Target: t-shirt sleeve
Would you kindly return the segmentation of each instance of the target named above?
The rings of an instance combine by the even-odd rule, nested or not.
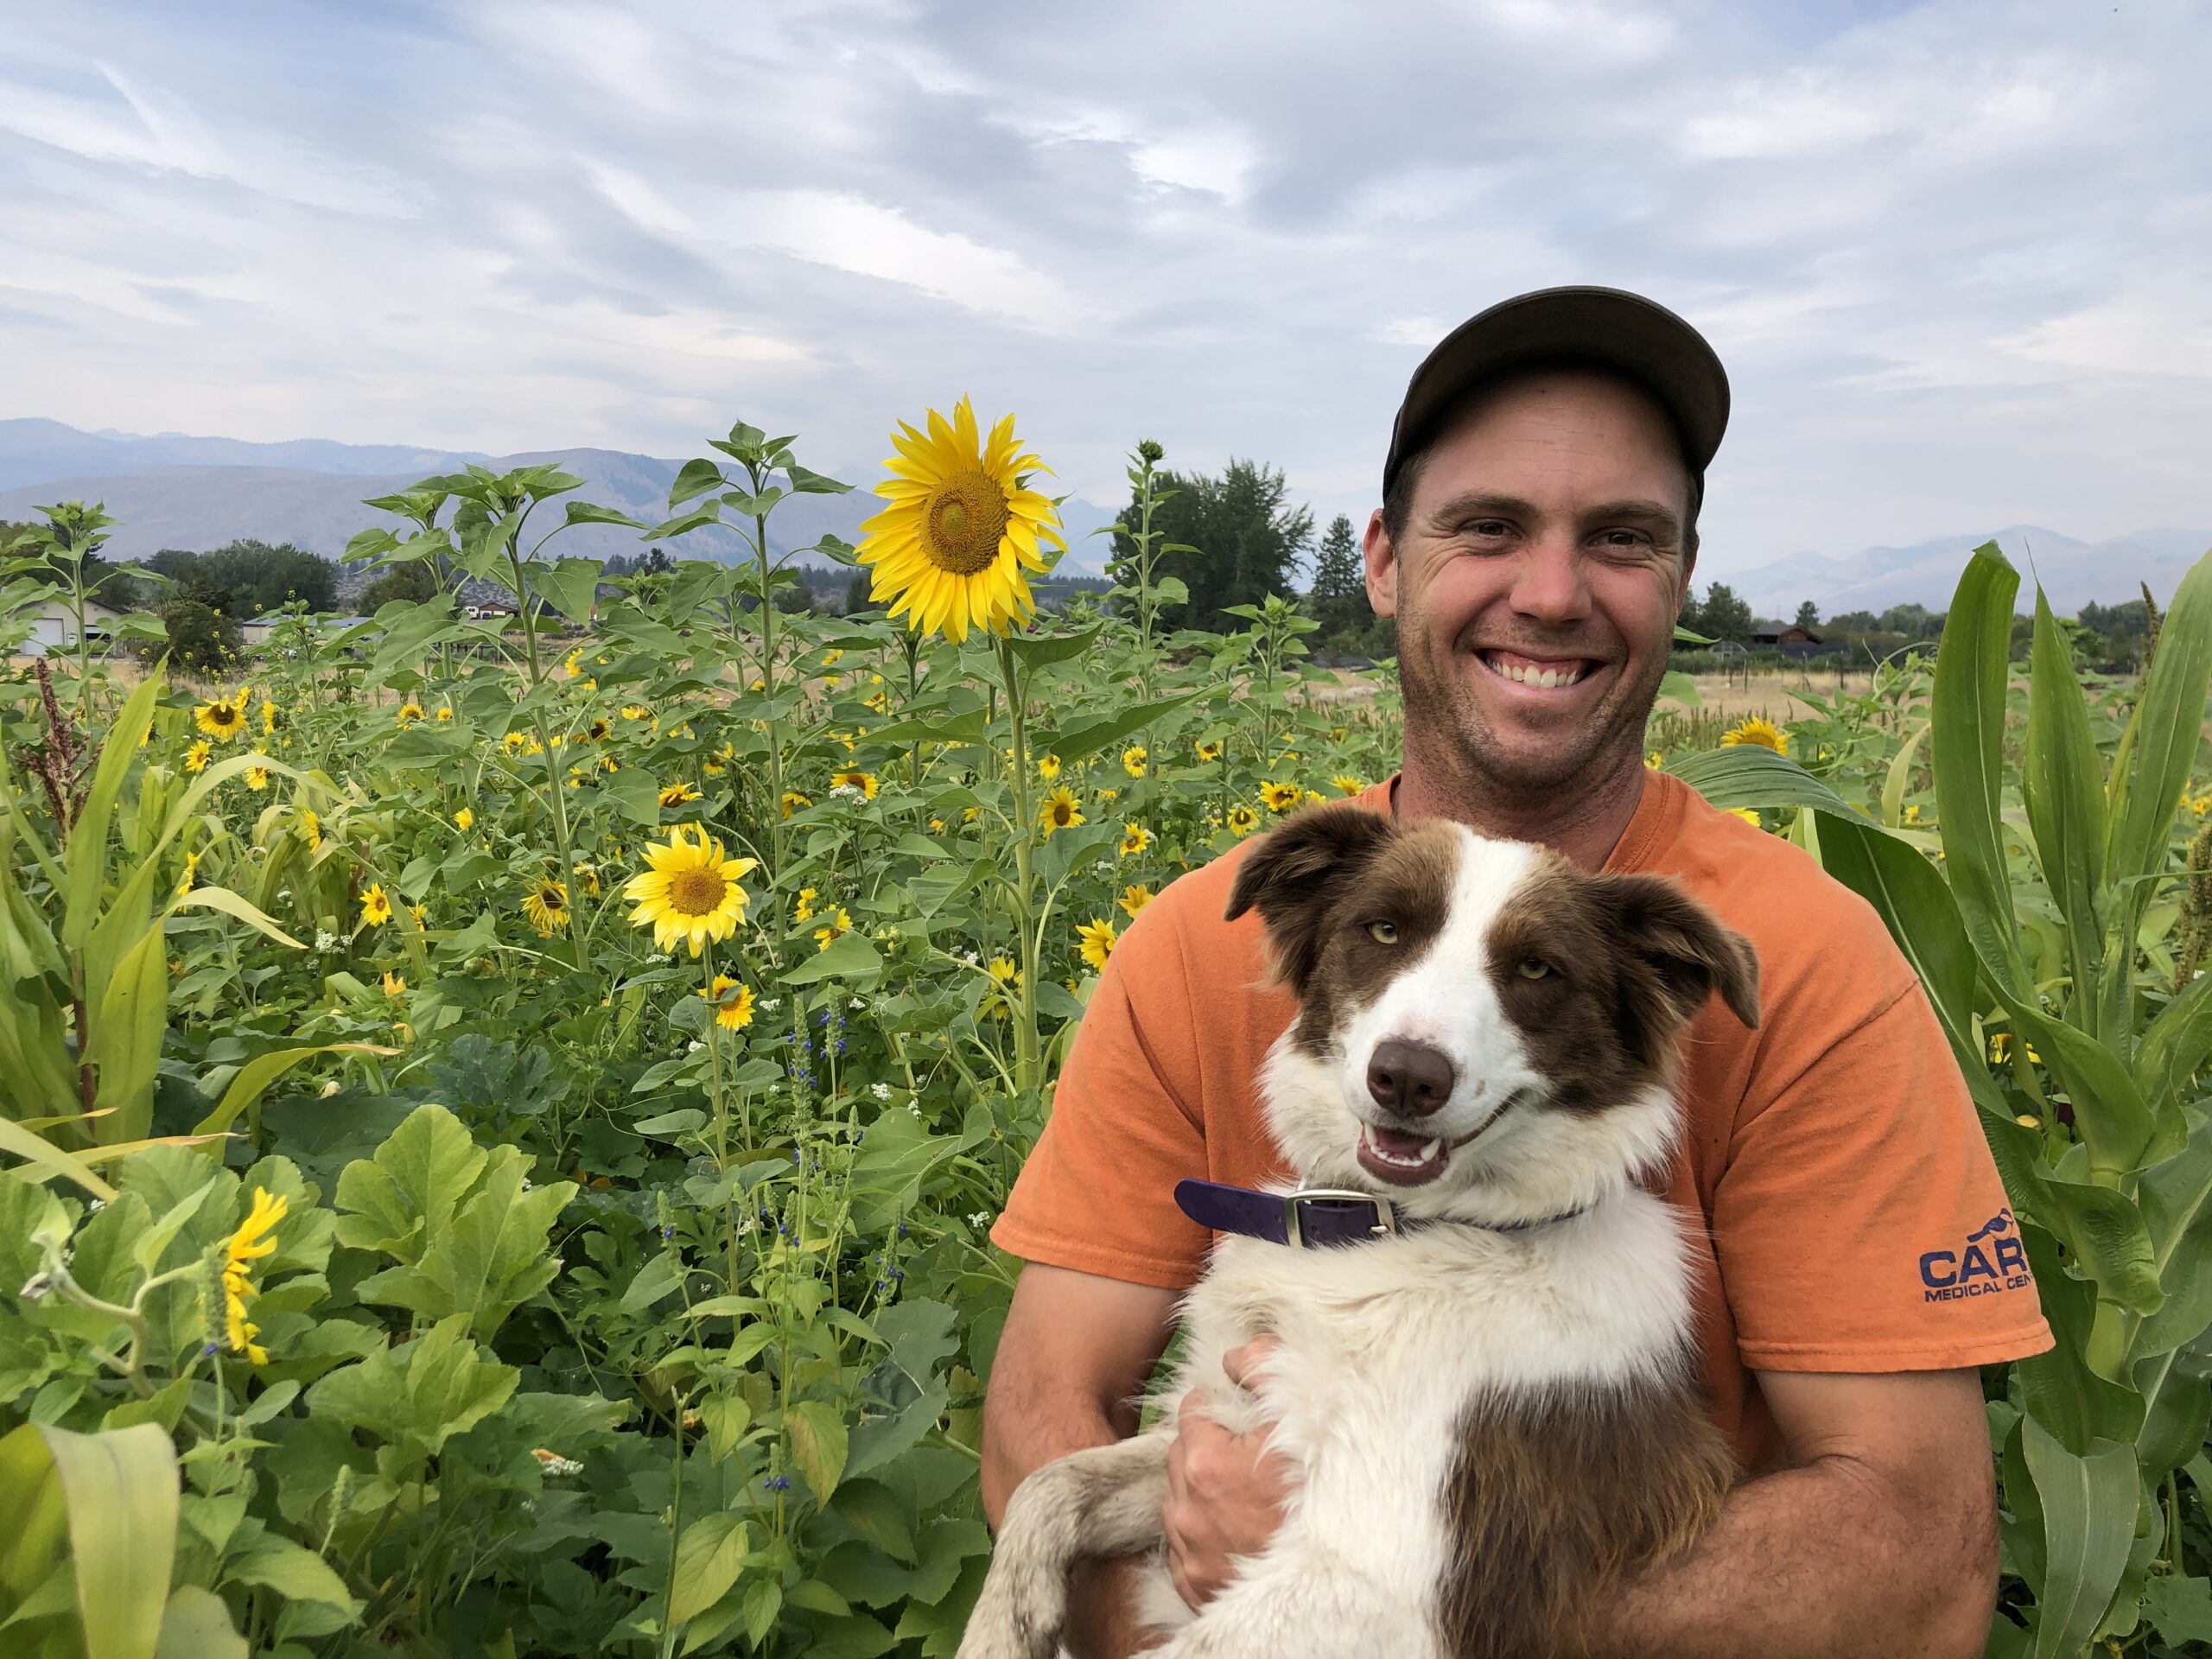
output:
[[[2052,1345],[2015,1221],[1957,1065],[1918,982],[1910,981],[1760,1102],[1749,1098],[1712,1205],[1713,1243],[1745,1364],[1770,1370],[1866,1372],[1961,1368],[2025,1357]]]
[[[1188,974],[1178,934],[1161,897],[1131,925],[1107,961],[1061,1072],[1046,1124],[990,1235],[997,1245],[1023,1260],[1164,1288],[1182,1289],[1195,1282],[1203,1269],[1211,1235],[1180,1214],[1171,1197],[1178,1179],[1206,1173],[1206,1154]]]

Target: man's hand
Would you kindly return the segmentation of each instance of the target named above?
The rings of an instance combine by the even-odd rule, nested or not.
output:
[[[1169,1495],[1162,1509],[1171,1573],[1177,1590],[1192,1608],[1201,1607],[1226,1586],[1235,1574],[1236,1558],[1260,1553],[1278,1529],[1293,1473],[1287,1459],[1267,1446],[1265,1434],[1234,1435],[1209,1415],[1195,1389],[1184,1398],[1169,1463]],[[1262,1338],[1226,1354],[1223,1368],[1233,1386],[1249,1390],[1275,1339]]]

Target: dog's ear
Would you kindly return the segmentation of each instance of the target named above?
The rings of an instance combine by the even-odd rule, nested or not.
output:
[[[1630,1042],[1645,1055],[1655,1054],[1700,1011],[1708,996],[1717,992],[1742,1024],[1755,1030],[1760,1020],[1758,957],[1747,939],[1719,921],[1709,910],[1666,878],[1651,875],[1614,875],[1596,877],[1602,904],[1629,958],[1621,979],[1622,1014]]]
[[[1236,872],[1225,917],[1231,921],[1256,907],[1264,920],[1278,972],[1294,992],[1301,992],[1319,962],[1322,941],[1321,925],[1330,907],[1351,880],[1367,867],[1397,831],[1391,818],[1344,802],[1308,808],[1292,815],[1251,849]]]

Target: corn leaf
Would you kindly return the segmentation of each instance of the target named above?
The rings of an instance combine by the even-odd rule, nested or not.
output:
[[[146,1423],[87,1435],[43,1425],[39,1427],[64,1495],[87,1659],[153,1659],[168,1594],[179,1510],[180,1480],[174,1445],[167,1430]]]
[[[1977,549],[1962,575],[1948,613],[1936,667],[1933,706],[1933,770],[1947,867],[1964,928],[1991,980],[2018,994],[2029,982],[2018,938],[2001,830],[2000,766],[2013,599],[2019,578],[1993,542]]]

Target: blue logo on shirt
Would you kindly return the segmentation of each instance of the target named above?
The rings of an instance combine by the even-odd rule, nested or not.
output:
[[[1940,1250],[1923,1254],[1918,1260],[1924,1302],[1952,1301],[2026,1287],[2032,1281],[2015,1219],[2008,1206],[1967,1236],[1962,1251]]]

